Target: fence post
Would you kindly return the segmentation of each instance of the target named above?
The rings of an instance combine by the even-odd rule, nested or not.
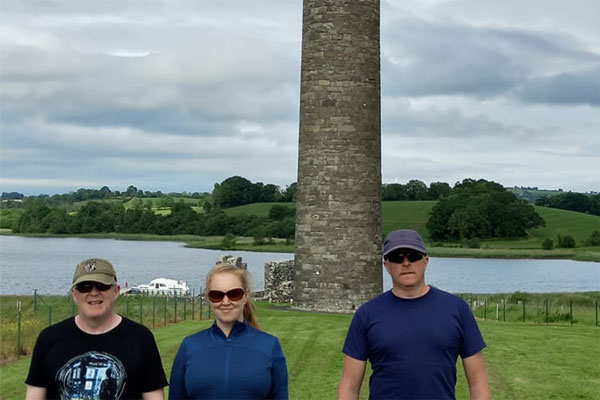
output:
[[[184,307],[183,314],[183,319],[185,322],[186,318],[187,308],[187,303],[186,298],[184,298],[184,302],[183,303]]]
[[[153,295],[152,316],[152,327],[154,330],[155,326],[155,320],[156,302],[156,294]]]
[[[547,297],[545,301],[546,311],[546,323],[548,326],[549,322],[549,300]]]
[[[17,356],[19,359],[22,351],[22,347],[21,326],[21,301],[17,301],[17,312],[18,316],[17,335]]]
[[[36,312],[37,310],[37,290],[39,289],[34,289],[34,296],[33,307],[33,311]]]
[[[191,299],[192,309],[192,320],[194,320],[195,306],[195,300],[194,289],[192,289],[192,295]]]
[[[522,300],[523,310],[523,322],[525,322],[525,300]]]
[[[596,300],[595,304],[596,302],[596,326],[598,326],[598,300]]]
[[[48,315],[48,326],[52,325],[52,307],[48,307],[49,310]]]
[[[128,319],[129,315],[129,296],[126,296],[126,316]]]
[[[573,325],[573,302],[571,298],[570,303],[570,324]]]
[[[503,319],[504,323],[506,321],[505,316],[506,306],[505,308],[506,301],[504,297],[503,302]]]
[[[175,292],[173,297],[174,303],[174,323],[177,323],[177,305],[178,299],[176,294]]]
[[[143,324],[143,301],[144,295],[140,295],[142,296],[139,296],[140,302],[140,324]]]
[[[164,299],[164,326],[167,326],[167,300],[168,298],[165,294]]]
[[[487,298],[484,298],[484,321],[488,320],[487,319]]]
[[[200,301],[200,315],[199,319],[202,320],[203,318],[203,304],[204,302],[202,296],[199,301]]]

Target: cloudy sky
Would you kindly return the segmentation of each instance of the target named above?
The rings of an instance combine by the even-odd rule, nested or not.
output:
[[[302,4],[301,0],[118,0],[1,0],[1,16],[1,191],[29,194],[60,193],[106,185],[120,191],[132,184],[143,190],[182,191],[211,191],[214,184],[234,175],[284,187],[296,180],[298,131]],[[600,3],[595,0],[381,0],[382,170],[384,184],[412,180],[454,182],[468,177],[492,180],[502,184],[579,191],[600,191]]]

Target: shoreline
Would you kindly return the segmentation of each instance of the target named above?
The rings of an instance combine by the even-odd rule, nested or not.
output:
[[[253,245],[253,238],[247,237],[236,237],[236,244],[228,249],[221,246],[222,236],[169,235],[144,234],[104,233],[76,234],[72,235],[58,234],[16,234],[7,229],[0,229],[0,236],[11,236],[45,238],[80,238],[151,241],[168,241],[183,242],[187,248],[198,248],[227,251],[239,251],[285,253],[294,254],[294,244],[286,244],[285,239],[274,239],[272,243]],[[596,262],[600,263],[600,247],[561,248],[550,250],[527,248],[488,247],[494,242],[483,242],[482,248],[471,248],[459,247],[455,244],[451,244],[447,247],[443,246],[430,246],[428,255],[432,257],[449,258],[497,259],[538,259],[559,260],[566,259],[575,261]]]

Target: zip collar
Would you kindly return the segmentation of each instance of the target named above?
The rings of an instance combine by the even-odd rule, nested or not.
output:
[[[239,321],[235,321],[228,338],[217,324],[216,319],[211,327],[211,331],[217,336],[225,340],[229,339],[235,336],[238,336],[246,329],[247,325],[245,321],[241,322]]]

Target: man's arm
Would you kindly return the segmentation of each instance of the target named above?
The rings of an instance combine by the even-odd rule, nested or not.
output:
[[[44,387],[39,387],[30,385],[26,385],[26,391],[25,400],[45,400],[46,398],[46,388]]]
[[[161,388],[150,392],[146,392],[142,393],[142,399],[145,400],[164,400],[165,398],[164,394],[164,390],[165,389]]]
[[[341,378],[338,389],[338,400],[357,400],[359,396],[360,390],[364,376],[366,365],[366,361],[358,360],[346,355],[344,360],[344,364]]]
[[[465,373],[469,388],[471,400],[491,400],[491,393],[487,373],[485,367],[485,363],[482,351],[481,351],[473,355],[462,360]]]

